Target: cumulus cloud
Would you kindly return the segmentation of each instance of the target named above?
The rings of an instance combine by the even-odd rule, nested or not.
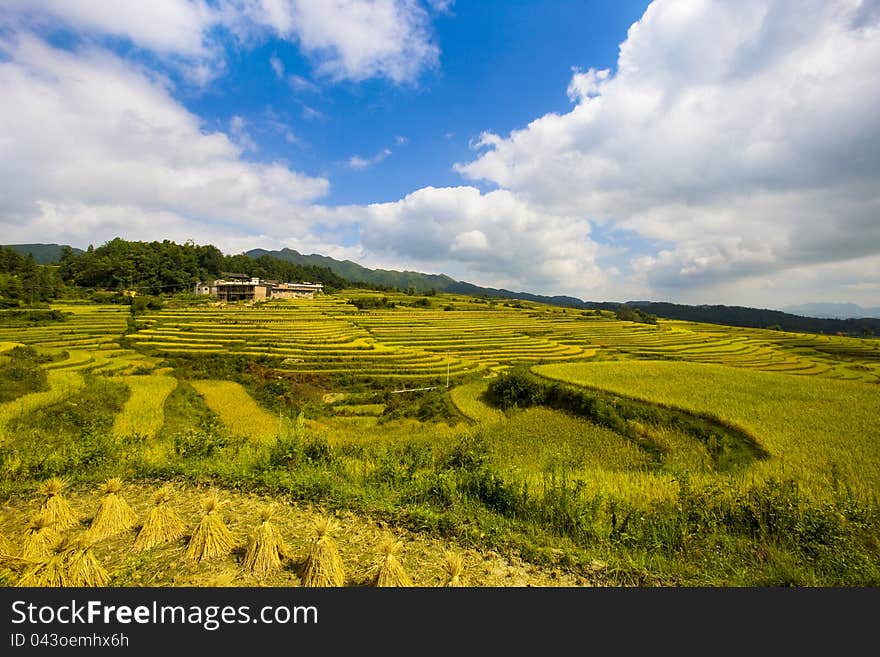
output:
[[[230,28],[240,33],[253,29],[268,29],[281,38],[296,42],[306,55],[312,59],[319,73],[335,81],[344,80],[360,81],[371,77],[384,77],[396,83],[412,82],[425,70],[436,66],[440,52],[430,31],[430,16],[417,0],[335,0],[324,2],[309,0],[231,0],[228,5],[236,11],[228,12]]]
[[[498,190],[484,194],[475,188],[466,186],[451,188],[428,187],[418,190],[395,202],[368,205],[359,218],[361,228],[361,245],[375,258],[385,254],[418,263],[429,271],[441,271],[485,284],[525,290],[541,290],[556,293],[583,293],[600,289],[606,282],[596,263],[597,246],[590,238],[589,222],[571,217],[554,216],[536,210],[508,191]]]
[[[415,0],[335,0],[324,2],[304,0],[154,0],[148,3],[104,0],[6,0],[0,8],[0,25],[17,31],[51,29],[60,24],[84,34],[126,38],[138,48],[151,51],[184,68],[191,80],[204,85],[224,69],[223,39],[230,35],[247,47],[258,43],[268,34],[296,43],[313,62],[318,72],[334,81],[347,80],[359,81],[380,76],[396,83],[412,83],[422,72],[437,65],[439,50],[431,34],[429,13]],[[272,56],[270,64],[278,77],[283,77],[284,64],[277,56]]]
[[[310,229],[298,210],[321,197],[329,188],[328,180],[301,174],[278,162],[256,163],[242,161],[242,147],[223,132],[211,131],[171,97],[166,81],[132,67],[107,51],[90,47],[74,52],[54,48],[31,36],[21,36],[0,43],[0,86],[4,91],[4,101],[0,106],[0,176],[4,181],[4,192],[0,198],[0,225],[5,236],[15,234],[25,224],[45,242],[59,234],[68,235],[75,244],[114,237],[119,227],[152,226],[153,234],[168,228],[168,234],[178,234],[197,218],[206,228],[205,233],[230,231],[239,235],[283,228],[290,234]],[[246,136],[244,119],[233,117],[229,133]]]
[[[650,246],[629,258],[629,273],[648,288],[680,296],[688,290],[748,280],[777,282],[799,266],[840,263],[880,252],[880,225],[876,220],[880,203],[880,123],[875,118],[880,102],[880,18],[876,3],[845,0],[744,0],[736,2],[694,2],[690,0],[656,0],[630,29],[620,49],[616,72],[576,69],[566,92],[576,106],[567,114],[550,113],[505,137],[487,131],[473,145],[481,151],[475,160],[455,166],[465,177],[494,183],[547,213],[584,217],[609,229],[630,231]]]

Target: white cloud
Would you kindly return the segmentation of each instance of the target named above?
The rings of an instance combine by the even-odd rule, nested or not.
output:
[[[5,0],[0,11],[0,21],[19,26],[40,26],[50,19],[61,20],[77,30],[126,37],[139,46],[158,53],[194,56],[207,56],[210,48],[207,39],[207,32],[220,18],[219,13],[202,0],[152,0],[148,2],[121,2],[113,0]]]
[[[373,156],[369,158],[364,158],[354,154],[348,161],[348,167],[357,170],[361,170],[376,164],[382,161],[392,154],[392,151],[388,148],[383,148]]]
[[[600,290],[607,283],[596,264],[597,246],[591,241],[589,223],[574,218],[549,215],[536,210],[508,191],[500,190],[484,194],[472,187],[440,188],[427,187],[413,192],[400,201],[370,205],[358,215],[362,245],[369,257],[383,257],[416,264],[424,270],[445,272],[472,282],[518,290],[539,290],[551,293],[586,294]]]
[[[288,79],[292,89],[297,92],[316,93],[320,92],[320,88],[314,83],[301,76],[295,74],[291,74]]]
[[[284,63],[275,55],[270,56],[270,65],[275,74],[279,79],[284,77],[285,70]]]
[[[318,72],[335,81],[384,77],[396,83],[411,83],[425,70],[437,65],[439,50],[430,32],[430,16],[416,0],[335,0],[324,2],[308,0],[155,0],[148,2],[120,2],[116,0],[6,0],[0,8],[0,24],[15,31],[49,29],[60,23],[84,35],[115,36],[127,39],[137,47],[154,52],[184,70],[193,82],[204,84],[219,74],[225,66],[222,42],[230,33],[245,47],[252,47],[270,34],[297,44],[314,63]],[[269,63],[280,78],[283,74],[283,62],[274,55]]]
[[[235,115],[230,120],[230,133],[234,141],[244,150],[255,152],[260,149],[246,129],[247,121],[239,115]]]
[[[170,236],[198,221],[206,236],[274,231],[305,234],[311,229],[300,210],[327,192],[329,185],[325,179],[306,176],[278,163],[252,163],[241,160],[242,148],[225,133],[208,131],[197,118],[172,99],[166,82],[130,66],[109,52],[92,47],[74,52],[52,48],[36,38],[25,36],[0,43],[0,87],[5,91],[0,110],[0,176],[4,181],[4,192],[0,198],[0,225],[4,236],[25,230],[44,241],[59,234],[79,236],[73,244],[113,238],[122,226],[136,233],[139,226],[151,226],[155,236],[167,228]],[[231,120],[230,134],[246,135],[244,119],[237,117]]]
[[[320,111],[308,105],[303,104],[301,113],[303,118],[307,120],[322,120],[325,118],[324,114]]]
[[[385,77],[396,83],[412,82],[425,70],[437,65],[439,50],[430,32],[429,15],[416,0],[334,0],[323,2],[308,0],[239,0],[231,2],[237,13],[230,22],[232,29],[242,32],[249,28],[241,23],[245,18],[255,27],[272,30],[279,37],[295,42],[313,60],[319,73],[335,81],[344,80],[360,81],[371,77]]]
[[[796,268],[821,263],[841,263],[880,252],[880,125],[875,116],[880,103],[880,14],[875,5],[848,0],[744,0],[735,3],[656,0],[630,29],[621,47],[616,72],[575,70],[566,93],[577,105],[566,114],[548,114],[505,137],[485,132],[475,145],[482,153],[472,162],[456,165],[457,170],[473,180],[486,180],[511,191],[545,213],[585,217],[612,230],[628,230],[642,241],[642,252],[634,254],[629,272],[648,289],[677,296],[726,282],[759,278],[778,282]]]

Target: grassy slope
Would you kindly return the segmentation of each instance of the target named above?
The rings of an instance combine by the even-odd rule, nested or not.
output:
[[[639,361],[542,365],[534,368],[536,374],[570,383],[604,389],[631,397],[712,415],[738,426],[754,436],[771,455],[771,460],[753,467],[752,472],[757,477],[788,476],[803,480],[806,490],[817,493],[828,490],[836,473],[861,494],[876,497],[880,492],[880,426],[875,419],[880,416],[880,396],[877,385],[799,377],[705,364]]]

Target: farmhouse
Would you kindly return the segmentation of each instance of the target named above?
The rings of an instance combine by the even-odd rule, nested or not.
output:
[[[296,283],[262,280],[257,277],[250,277],[244,274],[223,272],[223,278],[217,279],[211,284],[199,282],[195,285],[194,292],[198,294],[216,296],[218,300],[227,302],[263,300],[269,298],[313,298],[315,294],[323,291],[323,285],[308,282]]]

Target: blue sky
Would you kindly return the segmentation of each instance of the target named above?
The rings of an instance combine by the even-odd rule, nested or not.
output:
[[[504,2],[431,0],[161,0],[137,4],[98,0],[7,0],[0,13],[0,176],[0,224],[5,242],[60,242],[84,246],[120,237],[214,243],[228,253],[285,246],[388,268],[442,272],[474,283],[599,300],[647,299],[776,307],[815,300],[880,305],[880,128],[874,117],[880,98],[880,3],[873,0],[705,0]]]
[[[565,93],[574,66],[614,67],[621,38],[647,7],[647,2],[589,2],[568,0],[549,2],[461,2],[433,15],[431,38],[442,48],[436,65],[401,85],[380,77],[360,82],[333,83],[323,78],[295,45],[277,37],[244,52],[227,46],[228,73],[212,83],[207,91],[181,97],[186,106],[219,130],[227,129],[232,116],[242,117],[257,148],[246,156],[258,160],[285,159],[307,174],[331,178],[332,186],[324,202],[332,204],[391,202],[420,187],[458,185],[464,181],[451,164],[472,158],[469,142],[485,130],[506,133],[547,112],[568,110],[571,104]],[[277,131],[277,120],[287,124],[297,141],[291,143]],[[348,165],[352,156],[375,162],[358,169]],[[289,80],[294,75],[302,80],[298,85]]]

